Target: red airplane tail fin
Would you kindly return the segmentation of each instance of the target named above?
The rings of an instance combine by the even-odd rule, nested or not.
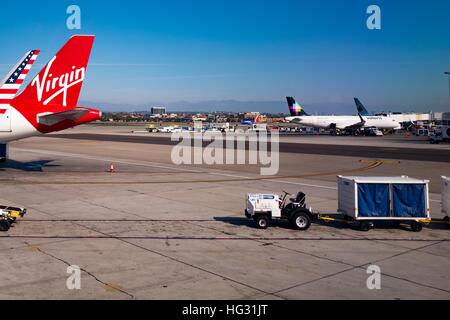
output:
[[[36,113],[48,111],[54,112],[60,110],[72,109],[76,107],[83,82],[85,77],[87,66],[95,36],[77,35],[71,38],[38,74],[19,96],[14,99],[13,104],[17,109],[22,109],[26,108],[28,112],[33,111]]]

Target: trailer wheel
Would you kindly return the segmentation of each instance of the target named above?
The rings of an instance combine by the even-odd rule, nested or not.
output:
[[[370,222],[366,221],[361,221],[360,224],[360,230],[366,232],[370,230],[371,226]]]
[[[259,216],[255,218],[256,223],[258,227],[258,228],[263,229],[267,229],[269,225],[269,220],[267,216],[265,215],[259,215]]]
[[[5,232],[9,230],[10,226],[11,225],[7,222],[9,221],[4,220],[0,220],[0,230],[1,232]]]
[[[311,224],[311,220],[308,214],[306,213],[301,212],[294,214],[291,219],[291,223],[295,229],[304,231],[308,229],[309,228]]]
[[[423,228],[422,223],[415,221],[414,220],[411,224],[411,230],[414,232],[420,232],[422,229]]]

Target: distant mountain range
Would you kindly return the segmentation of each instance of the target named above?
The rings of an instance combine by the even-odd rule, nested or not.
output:
[[[197,102],[181,101],[169,103],[151,102],[145,105],[132,105],[112,103],[108,103],[85,101],[81,101],[80,105],[87,107],[97,108],[105,112],[127,112],[150,111],[152,106],[163,106],[167,108],[167,112],[211,112],[215,111],[232,112],[248,112],[257,111],[262,113],[281,114],[287,114],[289,113],[286,101],[282,100],[278,101],[249,101],[227,100],[211,100],[207,101],[201,101]],[[351,101],[347,104],[313,104],[305,105],[306,111],[311,114],[355,114],[356,110]]]
[[[289,114],[288,108],[285,100],[273,101],[250,101],[228,100],[207,100],[198,102],[182,101],[168,103],[156,102],[150,102],[145,105],[138,105],[85,101],[81,101],[80,105],[87,107],[97,108],[105,112],[129,112],[150,111],[152,106],[163,106],[167,108],[167,112],[211,112],[215,111],[232,112],[248,112],[257,111],[262,113],[277,114]],[[312,115],[351,115],[356,114],[356,108],[352,100],[347,103],[314,103],[302,105],[306,112]],[[428,106],[406,108],[393,106],[384,108],[382,106],[372,110],[370,106],[366,105],[367,109],[372,112],[389,112],[393,111],[414,112],[429,112]],[[443,111],[449,108],[443,103],[442,107],[438,107],[436,111]]]

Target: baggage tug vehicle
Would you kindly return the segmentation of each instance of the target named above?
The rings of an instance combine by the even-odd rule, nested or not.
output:
[[[305,203],[306,197],[303,192],[299,192],[294,198],[290,198],[288,203],[286,203],[289,193],[284,192],[282,196],[275,194],[248,194],[246,200],[245,216],[250,219],[254,220],[260,229],[267,229],[271,220],[287,220],[296,230],[306,230],[309,228],[314,217],[311,210],[306,208],[306,204]]]
[[[5,232],[9,230],[12,224],[16,222],[17,219],[22,218],[26,215],[28,209],[1,205],[0,206],[0,231]]]
[[[410,178],[406,176],[394,177],[378,177],[338,176],[338,213],[322,214],[324,213],[313,212],[311,208],[307,208],[305,202],[306,198],[304,192],[298,192],[294,198],[287,199],[289,193],[285,192],[282,196],[275,194],[247,194],[245,216],[255,221],[258,228],[267,229],[271,220],[287,220],[296,230],[307,230],[310,226],[312,221],[320,220],[325,222],[340,221],[351,225],[358,224],[361,231],[368,231],[373,228],[376,221],[391,221],[396,227],[403,223],[409,223],[413,232],[421,232],[423,224],[432,222],[430,215],[429,194],[428,187],[429,181]],[[447,182],[443,180],[443,186]]]

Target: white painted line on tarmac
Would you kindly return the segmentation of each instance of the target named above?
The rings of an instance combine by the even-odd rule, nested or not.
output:
[[[253,179],[255,178],[241,175],[230,174],[214,172],[208,172],[208,174],[222,176],[238,178],[243,179]]]
[[[198,170],[192,169],[185,169],[173,166],[169,166],[158,163],[150,162],[141,162],[131,161],[123,159],[119,159],[109,158],[107,159],[99,157],[91,156],[80,154],[62,152],[43,150],[31,149],[19,148],[13,148],[19,151],[28,152],[51,155],[56,155],[66,157],[85,159],[100,161],[105,162],[113,162],[131,165],[135,165],[139,166],[150,167],[180,171],[205,174],[222,176],[231,177],[243,179],[253,179],[253,177],[244,176],[244,175],[231,174],[215,172],[206,172]],[[325,189],[332,190],[337,190],[337,187],[297,182],[287,181],[272,179],[264,179],[267,181],[283,184],[289,184],[315,188]],[[432,202],[442,202],[439,200],[429,199]]]
[[[112,162],[124,164],[135,165],[140,166],[157,168],[174,170],[179,171],[185,171],[195,173],[202,173],[202,171],[191,169],[185,169],[176,167],[168,166],[159,163],[147,162],[143,162],[139,161],[139,162],[122,159],[108,158],[104,158],[79,154],[62,152],[43,150],[29,149],[17,148],[13,148],[16,150],[26,152],[36,153],[49,155],[53,155],[72,158],[86,159],[91,160],[106,162]]]
[[[193,169],[186,169],[180,168],[173,166],[169,166],[158,163],[148,162],[135,161],[131,161],[123,159],[107,158],[103,158],[99,157],[80,154],[63,152],[55,151],[43,150],[20,148],[14,148],[14,150],[41,154],[61,156],[64,157],[84,159],[106,162],[112,162],[124,164],[158,168],[165,169],[189,172],[231,177],[243,179],[252,179],[254,178],[242,175],[231,174],[215,172],[206,172]],[[289,184],[317,188],[333,190],[337,190],[337,188],[328,186],[311,184],[297,182],[285,181],[273,179],[265,179],[268,181],[283,184]]]
[[[303,186],[310,187],[326,189],[333,190],[337,190],[337,187],[332,187],[328,186],[311,184],[295,182],[278,180],[268,179],[265,181],[278,182],[276,183],[290,184]]]
[[[311,184],[296,182],[287,181],[272,179],[265,179],[261,181],[267,181],[285,184],[299,185],[302,186],[318,188],[334,190],[337,190],[337,187],[332,187],[328,186]],[[244,176],[240,175],[228,174],[213,172],[212,171],[211,175],[216,175],[223,176],[232,177],[244,179],[253,179],[252,177]]]

